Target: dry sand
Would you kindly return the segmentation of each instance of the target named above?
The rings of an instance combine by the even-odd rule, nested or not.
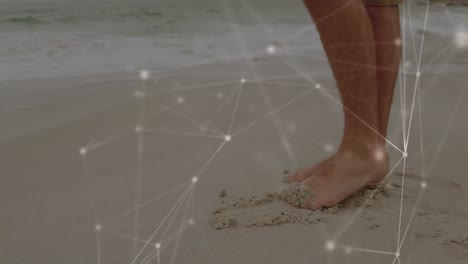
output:
[[[420,78],[421,96],[421,120],[417,106],[408,148],[409,157],[397,166],[396,171],[406,171],[389,175],[390,186],[384,186],[369,206],[362,206],[361,199],[350,199],[350,205],[345,204],[335,213],[305,211],[291,207],[275,197],[258,195],[282,192],[277,183],[282,181],[281,169],[307,165],[329,155],[325,146],[339,141],[342,121],[340,109],[335,103],[315,89],[292,103],[288,103],[310,89],[310,84],[277,57],[204,65],[178,70],[148,81],[145,110],[143,155],[138,158],[139,134],[134,131],[142,102],[134,97],[135,88],[142,84],[133,76],[121,74],[100,83],[101,76],[80,80],[61,79],[27,80],[0,84],[2,89],[73,86],[65,97],[57,88],[40,95],[52,99],[49,103],[2,114],[2,125],[30,122],[75,107],[80,110],[99,104],[100,100],[118,94],[121,103],[64,121],[31,133],[0,141],[0,157],[2,181],[0,185],[0,263],[95,263],[108,264],[132,263],[139,249],[146,248],[136,263],[142,262],[145,256],[156,264],[156,243],[161,242],[160,255],[162,263],[221,263],[225,264],[256,263],[393,263],[398,241],[403,241],[400,250],[400,263],[431,263],[466,264],[468,256],[467,240],[468,198],[467,128],[468,97],[462,97],[466,87],[467,52],[451,50],[432,63]],[[319,54],[311,52],[315,57],[289,57],[305,69],[333,95],[337,96],[329,70]],[[224,132],[228,132],[234,107],[239,77],[253,79],[252,64],[265,83],[246,82],[232,131],[240,131],[216,153],[223,141],[203,116]],[[390,126],[389,141],[403,147],[400,115],[402,90],[398,87]],[[431,61],[451,40],[433,39],[430,34],[423,50],[423,65]],[[236,228],[214,230],[208,223],[218,215],[235,220]],[[413,92],[414,76],[406,75],[408,105]],[[389,147],[392,166],[401,158],[401,153]],[[86,155],[86,163],[77,151],[84,146],[95,146]],[[334,243],[333,252],[324,248],[331,239]],[[194,186],[190,179],[198,174],[198,181]],[[262,228],[246,228],[246,226],[274,225]],[[248,198],[256,194],[254,207]],[[223,208],[217,215],[212,214],[217,207]],[[414,73],[414,64],[406,69]],[[415,57],[408,48],[408,58]],[[82,92],[83,87],[97,87]],[[122,79],[132,88],[126,89]],[[115,83],[123,84],[116,91]],[[177,103],[180,96],[185,103]]]
[[[308,193],[297,185],[287,186],[282,192],[276,193],[269,193],[258,196],[242,197],[230,200],[225,197],[220,201],[221,206],[213,212],[213,217],[210,221],[210,225],[215,229],[219,229],[239,227],[257,227],[279,225],[291,223],[315,223],[327,220],[317,213],[310,211],[292,207],[286,200],[288,198],[298,205],[306,202],[309,196]]]
[[[327,222],[329,214],[338,214],[341,209],[357,209],[363,206],[367,209],[375,207],[377,203],[386,203],[380,200],[390,196],[394,198],[399,196],[399,185],[390,183],[383,183],[377,186],[367,188],[357,193],[337,206],[329,208],[324,208],[314,211],[302,208],[313,194],[310,193],[298,183],[292,183],[290,184],[285,184],[282,191],[269,193],[247,197],[242,197],[234,199],[229,199],[225,190],[221,191],[220,196],[220,201],[221,205],[213,212],[213,217],[210,221],[210,225],[215,229],[220,229],[240,227],[245,227],[249,228],[280,225],[292,223],[312,223]]]
[[[0,254],[2,263],[14,263],[19,256],[27,263],[73,263],[79,259],[87,263],[95,263],[97,251],[95,224],[101,224],[103,228],[100,237],[101,263],[130,263],[134,256],[133,247],[140,249],[186,189],[187,184],[158,199],[165,192],[190,181],[191,177],[204,166],[219,146],[222,139],[162,133],[145,133],[140,201],[146,205],[139,210],[139,232],[135,234],[134,227],[135,211],[115,218],[134,207],[137,154],[136,134],[132,131],[139,104],[132,98],[127,102],[97,113],[33,134],[1,142],[0,153],[5,184],[1,188],[2,217],[0,223],[2,234],[0,242],[4,251]],[[391,184],[377,190],[374,201],[362,207],[363,200],[352,198],[338,210],[330,212],[313,212],[292,207],[274,195],[282,192],[278,185],[282,180],[281,170],[292,165],[270,121],[266,119],[246,132],[233,137],[200,176],[191,198],[183,200],[150,243],[163,242],[161,254],[163,261],[171,261],[181,225],[184,231],[176,254],[176,262],[207,263],[284,263],[293,259],[296,263],[309,263],[311,259],[325,260],[330,258],[337,263],[391,263],[394,256],[360,251],[359,248],[394,252],[399,229],[400,193],[402,186],[402,173],[394,173],[388,179]],[[401,253],[403,262],[422,263],[466,263],[466,220],[468,216],[466,164],[461,157],[466,151],[465,124],[458,114],[442,149],[427,181],[427,188],[421,193],[421,178],[418,142],[411,141],[406,166],[401,226],[401,237],[406,234]],[[331,127],[341,121],[332,103],[315,94],[282,110],[278,115],[286,123],[296,123],[296,130],[286,132],[299,164],[307,164],[327,155],[321,146],[314,147],[310,139],[333,143],[338,140],[340,127],[330,130],[329,125],[317,127],[302,120],[320,120],[325,114]],[[199,126],[155,106],[159,104],[168,105],[186,115],[192,113],[175,102],[181,94],[192,108],[208,116],[217,105],[216,92],[226,92],[236,84],[215,88],[183,91],[157,95],[148,99],[146,128],[155,127],[169,131],[200,133]],[[459,93],[447,94],[439,89],[426,89],[424,120],[425,157],[434,157],[443,133],[450,115]],[[234,130],[240,129],[268,112],[259,108],[258,88],[251,84],[250,89],[245,89]],[[285,89],[283,84],[270,84],[268,90],[276,108],[304,90]],[[423,86],[436,87],[450,83],[459,92],[465,79],[453,75],[448,78],[422,78]],[[89,152],[87,156],[88,175],[83,174],[83,163],[78,151],[81,146],[117,136],[113,140]],[[273,75],[286,70],[267,60],[258,60],[258,68]],[[226,120],[232,110],[232,103],[215,123],[226,130],[229,124]],[[226,65],[226,76],[216,74],[217,78],[225,78],[231,72],[241,71],[243,63]],[[336,250],[331,254],[324,250],[325,241],[336,237]],[[394,128],[389,138],[398,145],[401,132]],[[189,205],[186,219],[194,219],[188,227],[183,225],[184,207]],[[191,76],[193,82],[209,81],[206,76]],[[399,159],[398,152],[391,151],[392,165]],[[468,111],[466,99],[460,106],[459,113]],[[209,71],[222,66],[213,65],[199,71]],[[152,252],[152,246],[143,251],[144,257]],[[281,81],[301,83],[301,78]],[[90,203],[89,191],[94,193],[94,203]],[[51,81],[38,81],[35,85],[45,85]],[[171,86],[171,79],[159,81]],[[345,253],[349,247],[353,248],[352,254]],[[413,134],[420,134],[416,126]],[[57,106],[47,104],[50,110]],[[221,209],[213,216],[215,208]],[[182,74],[194,73],[193,69]],[[309,249],[304,252],[305,243]]]

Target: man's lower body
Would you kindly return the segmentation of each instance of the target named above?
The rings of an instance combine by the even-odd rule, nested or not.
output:
[[[388,172],[389,162],[385,147],[388,124],[395,84],[397,79],[401,53],[400,26],[398,5],[401,0],[304,0],[306,6],[316,25],[339,90],[343,104],[345,125],[341,143],[336,153],[319,163],[298,171],[288,177],[288,180],[301,182],[314,193],[307,206],[312,209],[334,206],[367,185],[381,181]]]

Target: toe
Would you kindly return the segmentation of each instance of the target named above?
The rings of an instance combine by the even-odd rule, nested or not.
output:
[[[310,192],[313,192],[313,190],[317,190],[320,189],[316,186],[319,185],[321,181],[320,178],[322,177],[318,176],[320,177],[309,177],[302,181],[301,183],[304,187],[306,189]]]
[[[315,211],[316,210],[322,209],[321,208],[322,206],[320,204],[318,199],[316,198],[318,197],[311,197],[307,203],[307,208]]]
[[[306,180],[307,176],[305,172],[305,169],[299,169],[293,172],[285,178],[285,182],[289,183],[294,182],[302,182],[305,178]]]
[[[323,195],[319,192],[316,191],[319,190],[323,191],[323,187],[321,183],[323,182],[322,177],[318,176],[320,177],[310,177],[304,181],[302,183],[307,190],[312,194],[310,198],[308,200],[306,204],[306,208],[309,209],[314,210],[318,210],[324,207],[324,199]]]
[[[313,210],[317,210],[323,208],[330,208],[335,206],[339,204],[343,200],[341,196],[329,194],[323,194],[313,197],[313,199],[309,200],[309,208]]]
[[[285,181],[289,183],[292,182],[302,182],[314,175],[321,173],[324,169],[325,165],[325,163],[320,163],[309,168],[305,168],[297,170],[290,175],[285,178]]]

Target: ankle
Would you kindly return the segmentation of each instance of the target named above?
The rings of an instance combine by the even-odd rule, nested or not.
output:
[[[369,162],[381,163],[388,161],[388,154],[385,148],[382,144],[370,142],[361,142],[357,140],[350,144],[342,144],[339,149],[339,152],[350,158],[356,158],[361,160],[365,160]]]

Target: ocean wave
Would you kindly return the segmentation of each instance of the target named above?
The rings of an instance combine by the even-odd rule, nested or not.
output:
[[[12,17],[1,19],[1,23],[13,24],[26,25],[35,25],[44,24],[45,22],[40,20],[39,18],[32,16],[20,16],[16,17]]]
[[[10,24],[28,26],[60,24],[69,24],[85,22],[116,22],[161,20],[166,18],[163,11],[140,8],[142,9],[123,9],[111,10],[107,9],[87,10],[30,10],[26,12],[19,13],[0,13],[0,24]]]

